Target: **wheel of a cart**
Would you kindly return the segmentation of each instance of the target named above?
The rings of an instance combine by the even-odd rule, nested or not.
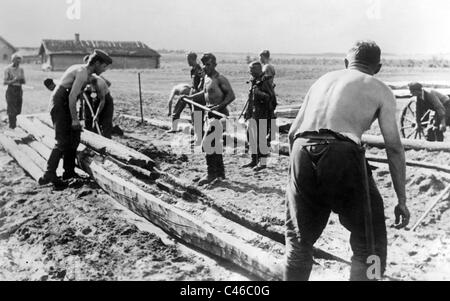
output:
[[[421,103],[418,103],[416,99],[411,99],[408,103],[403,109],[401,113],[400,120],[400,131],[403,138],[410,139],[426,139],[426,134],[431,127],[433,127],[434,121],[435,112]]]

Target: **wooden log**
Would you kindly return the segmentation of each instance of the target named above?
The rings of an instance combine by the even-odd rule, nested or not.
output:
[[[206,224],[198,221],[198,217],[194,217],[160,200],[154,196],[143,191],[135,185],[125,181],[121,178],[108,172],[92,158],[86,157],[81,160],[84,168],[96,181],[101,187],[115,198],[120,203],[139,215],[143,216],[156,225],[186,242],[215,255],[230,261],[240,266],[250,272],[266,280],[282,280],[282,267],[281,260],[277,259],[270,254],[247,244],[228,234],[219,232]]]
[[[410,167],[416,167],[426,169],[434,170],[447,173],[450,173],[450,166],[440,165],[422,162],[417,161],[413,161],[407,160],[406,165]],[[382,163],[386,164],[388,163],[388,159],[386,157],[376,156],[371,155],[367,154],[366,159],[371,162]]]
[[[13,140],[9,138],[2,134],[0,134],[0,142],[4,148],[17,162],[27,173],[37,181],[43,174],[43,170],[26,155],[18,146]]]
[[[83,131],[81,134],[81,142],[85,145],[100,153],[105,153],[127,164],[133,165],[149,170],[156,166],[155,162],[150,158],[138,152],[119,143],[89,131]],[[48,116],[44,115],[36,115],[37,120],[47,126],[52,126]]]
[[[412,233],[413,232],[419,227],[421,223],[425,218],[437,204],[447,196],[450,190],[450,186],[446,186],[448,187],[438,196],[433,200],[431,200],[426,210],[416,222],[411,229]]]
[[[54,134],[47,126],[43,126],[39,123],[34,122],[34,118],[30,116],[22,115],[18,115],[17,122],[18,126],[24,130],[28,133],[34,136],[36,140],[40,141],[47,147],[52,150],[55,145]]]
[[[406,150],[415,150],[419,151],[422,150],[435,151],[439,151],[450,152],[450,143],[446,142],[432,142],[421,140],[405,139],[401,139],[403,145]],[[382,136],[366,135],[362,135],[362,142],[372,147],[385,148],[384,138]]]

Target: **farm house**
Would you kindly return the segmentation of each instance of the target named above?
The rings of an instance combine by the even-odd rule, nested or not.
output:
[[[13,46],[6,40],[0,36],[0,62],[7,63],[9,63],[11,59],[12,54],[13,54],[17,51],[15,47]]]
[[[73,64],[77,64],[82,62],[84,56],[91,53],[95,49],[100,49],[105,51],[112,57],[114,61],[111,67],[113,69],[157,69],[160,65],[160,54],[143,43],[138,41],[134,42],[114,41],[80,40],[80,34],[75,34],[75,39],[71,40],[61,40],[43,39],[39,51],[43,64],[43,68],[54,71],[60,71],[64,70]]]

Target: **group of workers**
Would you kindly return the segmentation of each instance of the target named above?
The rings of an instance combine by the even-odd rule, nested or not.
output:
[[[341,224],[351,232],[350,243],[353,252],[350,280],[379,280],[386,268],[387,239],[383,201],[371,173],[361,141],[362,134],[377,120],[384,138],[393,184],[398,200],[395,212],[397,229],[408,226],[410,215],[406,203],[405,180],[405,156],[396,120],[396,100],[390,88],[374,76],[381,70],[381,50],[374,41],[358,41],[349,51],[345,60],[345,69],[328,73],[316,81],[309,90],[289,133],[290,156],[289,179],[286,191],[286,245],[285,280],[309,280],[313,262],[313,246],[326,226],[331,212],[338,213]],[[200,186],[226,177],[221,149],[223,143],[207,137],[223,132],[222,118],[230,115],[227,106],[236,99],[228,79],[216,70],[217,60],[213,53],[206,53],[201,57],[202,67],[197,63],[196,53],[190,53],[187,60],[191,68],[192,84],[175,87],[169,101],[169,113],[174,121],[170,133],[177,132],[177,123],[186,104],[190,104],[194,122],[195,134],[194,144],[201,145],[206,155],[207,175],[198,182]],[[64,160],[63,180],[75,177],[75,155],[80,139],[81,126],[76,109],[77,99],[89,83],[102,86],[98,90],[105,98],[108,94],[107,84],[101,75],[113,61],[105,52],[97,50],[88,58],[86,63],[68,68],[52,94],[50,112],[55,130],[56,144],[48,160],[47,170],[38,183],[43,184],[49,183],[60,184],[56,172],[60,158]],[[275,118],[276,99],[274,82],[275,70],[269,63],[270,53],[263,50],[259,60],[248,65],[251,76],[249,97],[244,113],[245,120],[269,121]],[[20,113],[21,93],[20,85],[26,81],[15,57],[5,73],[5,82],[8,86],[7,94],[8,112],[11,127],[15,127],[15,116]],[[265,169],[267,155],[257,147],[245,168]],[[420,85],[412,83],[411,88],[416,97],[441,99],[438,95],[424,91]],[[374,276],[368,272],[371,255],[379,259],[378,273]],[[271,136],[267,129],[259,126],[253,129],[259,138]],[[172,113],[172,103],[175,95],[182,95],[178,101]],[[444,108],[449,105],[448,99],[442,99],[441,103]],[[440,118],[440,126],[445,127],[445,118]],[[255,135],[249,127],[248,136]],[[97,120],[99,116],[94,114],[93,119]],[[439,116],[444,117],[445,113],[440,112]]]
[[[224,130],[223,119],[229,116],[228,105],[235,100],[235,95],[227,78],[222,75],[216,70],[217,58],[211,53],[205,53],[201,59],[203,68],[197,63],[197,54],[190,52],[186,58],[191,69],[191,75],[192,81],[190,85],[184,84],[177,85],[173,88],[168,101],[168,115],[172,117],[172,127],[167,133],[177,133],[181,113],[188,103],[191,110],[192,122],[194,130],[194,138],[191,143],[201,147],[206,154],[207,172],[205,176],[199,180],[198,185],[202,186],[225,178],[225,171],[222,153],[222,139],[210,139],[212,133],[216,137],[220,137]],[[246,121],[253,121],[248,123],[248,139],[253,142],[251,146],[252,159],[250,163],[244,165],[243,168],[252,168],[256,172],[267,168],[268,148],[260,148],[261,144],[268,144],[270,148],[271,120],[275,120],[275,109],[277,104],[274,83],[275,69],[270,63],[270,51],[265,50],[260,53],[260,60],[250,63],[249,70],[251,77],[248,99],[243,112]],[[178,100],[172,113],[173,101],[177,95]]]

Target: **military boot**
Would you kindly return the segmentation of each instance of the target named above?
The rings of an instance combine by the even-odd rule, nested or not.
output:
[[[216,161],[215,156],[217,155],[206,155],[207,171],[207,175],[204,176],[198,183],[199,186],[203,186],[211,183],[215,180],[217,179],[216,166]]]
[[[258,156],[256,155],[252,155],[251,158],[251,162],[248,163],[242,166],[242,168],[253,168],[257,166],[258,164]]]

